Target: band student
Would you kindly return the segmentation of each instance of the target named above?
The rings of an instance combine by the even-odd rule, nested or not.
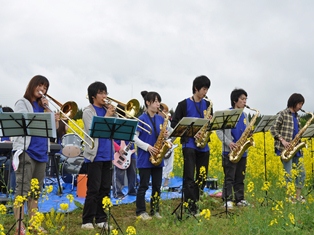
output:
[[[138,148],[138,157],[137,166],[140,178],[136,201],[136,215],[140,217],[143,220],[151,220],[153,215],[156,218],[161,219],[159,208],[160,192],[162,180],[162,168],[164,164],[163,160],[157,167],[150,162],[150,156],[158,154],[160,149],[153,147],[161,134],[163,139],[168,136],[168,132],[166,130],[162,130],[159,126],[164,124],[164,118],[157,114],[160,108],[161,96],[156,92],[152,92],[142,91],[141,93],[144,99],[146,110],[139,118],[139,120],[144,121],[137,124],[143,128],[138,128],[134,140]],[[145,195],[149,185],[150,177],[152,181],[152,191],[150,203],[151,210],[150,211],[150,216],[146,211]],[[144,131],[145,126],[143,123],[147,124],[151,127],[152,133],[150,134]]]
[[[104,211],[102,203],[103,198],[107,196],[110,198],[111,176],[111,171],[113,156],[113,143],[111,139],[98,138],[94,138],[94,147],[85,146],[83,154],[87,169],[87,190],[82,217],[82,224],[81,228],[86,229],[94,229],[94,222],[97,227],[108,229],[107,215]],[[92,122],[93,116],[110,117],[115,116],[115,108],[111,105],[107,105],[106,101],[107,95],[107,88],[105,84],[101,82],[94,82],[88,86],[88,97],[90,104],[84,108],[83,112],[84,132],[88,133]],[[86,136],[86,133],[84,137],[87,142],[91,143],[91,139]]]
[[[299,116],[297,112],[301,110],[303,105],[305,101],[304,97],[300,94],[294,92],[289,98],[287,102],[287,108],[279,112],[274,124],[270,129],[270,131],[275,140],[275,151],[276,155],[281,156],[283,151],[296,146],[292,146],[292,141],[300,131],[300,120]],[[287,161],[282,159],[283,168],[287,174],[285,176],[287,183],[292,181],[291,172],[294,165],[297,169],[298,173],[295,179],[296,194],[296,198],[292,196],[291,200],[295,203],[295,200],[300,201],[305,201],[304,197],[300,195],[304,185],[305,175],[304,164],[300,160],[303,156],[302,151],[298,151],[291,159]]]
[[[236,142],[241,138],[242,134],[246,129],[248,122],[247,114],[243,112],[242,113],[234,129],[218,130],[216,132],[218,137],[223,143],[222,149],[223,153],[223,158],[222,163],[224,171],[225,177],[223,191],[222,196],[224,201],[224,205],[231,209],[233,208],[233,199],[237,206],[247,206],[250,204],[245,200],[244,193],[244,183],[246,167],[247,157],[247,152],[245,152],[237,163],[231,162],[229,158],[229,152],[237,148]],[[242,109],[246,106],[247,96],[248,96],[246,91],[242,89],[234,89],[231,93],[230,98],[232,109]]]
[[[166,154],[164,160],[164,164],[162,176],[163,181],[162,186],[162,191],[168,191],[169,189],[169,184],[171,172],[173,171],[174,153],[174,148],[175,148],[179,145],[173,145],[172,143],[172,147]],[[162,103],[160,106],[160,109],[164,112],[159,112],[159,115],[163,116],[165,118],[164,114],[168,115],[169,119],[170,119],[171,115],[169,112],[169,109],[167,105]],[[172,120],[168,120],[167,128],[169,132],[172,132],[173,129],[171,127],[171,121]],[[174,141],[176,137],[171,137],[173,138],[169,138],[167,141],[173,142]]]
[[[203,148],[197,147],[195,143],[196,139],[192,137],[188,138],[181,138],[182,148],[184,158],[183,181],[183,185],[184,201],[188,203],[189,212],[191,212],[195,216],[198,212],[198,207],[196,203],[199,200],[200,190],[204,189],[205,184],[205,180],[200,176],[200,171],[201,167],[205,167],[205,173],[207,177],[209,158],[209,147],[207,143]],[[193,82],[192,89],[193,95],[189,97],[178,103],[173,118],[171,122],[171,127],[174,128],[179,122],[183,117],[191,117],[204,118],[204,111],[208,111],[207,110],[210,105],[209,102],[204,99],[207,93],[211,83],[208,77],[203,75],[195,78]],[[194,174],[196,169],[196,175]],[[200,183],[196,183],[197,180]],[[209,111],[212,113],[212,110]]]
[[[45,175],[46,163],[48,160],[48,151],[49,139],[44,137],[27,136],[25,137],[13,137],[13,154],[14,152],[13,163],[14,167],[17,167],[16,174],[16,185],[15,196],[21,195],[22,196],[27,196],[31,186],[31,180],[34,178],[38,179],[40,189],[42,188]],[[14,112],[19,113],[35,113],[50,112],[47,98],[43,98],[42,94],[46,95],[49,87],[49,82],[47,78],[38,74],[31,79],[27,87],[23,98],[19,99],[16,103],[14,108]],[[36,198],[28,198],[28,211],[30,220],[33,217],[38,208],[38,203]],[[14,215],[16,220],[23,219],[24,217],[24,207],[20,208],[14,208]],[[16,234],[20,234],[22,235],[26,234],[26,229],[24,223],[20,222],[16,230]],[[42,234],[46,232],[41,226],[38,232]],[[55,114],[56,124],[59,118],[59,114]],[[24,153],[22,153],[24,149],[24,138],[26,140]],[[14,160],[18,157],[18,161]],[[24,169],[24,176],[23,173],[23,167]],[[23,186],[23,192],[21,190]]]
[[[134,145],[132,142],[121,140],[115,140],[116,144],[118,145],[117,151],[114,156],[114,161],[112,181],[112,194],[115,199],[122,199],[126,196],[123,192],[124,180],[127,175],[128,189],[127,195],[136,196],[136,188],[137,176],[136,172],[137,158],[134,147]],[[115,165],[120,161],[115,161],[117,157],[121,162],[121,157],[125,158],[125,162],[126,166],[121,167],[120,165]],[[129,150],[121,155],[119,151],[125,150],[123,149],[127,149]]]

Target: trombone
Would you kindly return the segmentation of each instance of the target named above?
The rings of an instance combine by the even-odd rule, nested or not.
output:
[[[150,126],[148,124],[141,120],[136,117],[135,117],[139,111],[140,109],[140,105],[138,100],[136,99],[132,99],[126,103],[126,104],[120,101],[114,99],[108,96],[107,97],[107,98],[103,100],[106,102],[106,105],[112,105],[116,108],[115,109],[125,114],[125,115],[122,114],[116,111],[116,113],[119,117],[124,118],[133,118],[140,122],[147,127],[147,129],[141,126],[137,126],[140,128],[145,131],[149,134],[152,134],[152,130]],[[117,106],[119,105],[124,108],[125,109],[123,109]],[[113,105],[112,103],[113,102],[114,102],[118,105]]]
[[[92,149],[94,148],[94,141],[92,137],[91,137],[73,121],[72,118],[76,115],[78,108],[77,104],[73,101],[69,101],[62,105],[62,104],[48,94],[44,95],[40,90],[39,92],[42,96],[42,98],[46,98],[60,113],[60,119],[67,127],[71,129],[71,131],[75,134],[87,145]],[[76,132],[69,124],[65,121],[66,119],[71,122],[74,126],[84,133],[85,136],[91,140],[91,144],[89,143]],[[44,107],[48,109],[52,112],[53,112],[48,105]],[[50,101],[52,101],[59,107],[57,107]]]

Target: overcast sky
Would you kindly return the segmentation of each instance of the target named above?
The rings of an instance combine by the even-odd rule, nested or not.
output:
[[[230,92],[235,88],[244,88],[248,93],[248,105],[260,111],[262,115],[272,115],[285,108],[290,95],[295,92],[303,94],[306,100],[303,108],[308,111],[314,111],[313,86],[314,28],[313,19],[314,1],[265,1],[233,1],[211,0],[172,1],[168,0],[142,1],[137,0],[99,1],[58,1],[31,0],[25,1],[8,1],[0,0],[0,77],[1,81],[0,104],[13,107],[16,100],[22,97],[29,81],[33,76],[38,74],[46,76],[50,82],[49,94],[62,103],[73,99],[81,109],[89,104],[86,98],[88,85],[95,81],[102,81],[107,85],[110,96],[125,103],[131,99],[137,98],[143,106],[143,100],[139,92],[145,90],[158,92],[169,107],[175,109],[178,102],[192,94],[192,82],[197,75],[207,75],[212,83],[207,95],[213,102],[214,110],[224,110],[230,106]]]

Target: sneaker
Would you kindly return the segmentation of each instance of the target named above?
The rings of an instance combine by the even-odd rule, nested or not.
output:
[[[306,203],[306,199],[301,195],[298,199],[297,197],[297,201],[302,203]]]
[[[241,201],[237,203],[237,206],[242,207],[240,206],[244,207],[249,206],[251,205],[245,200],[241,200]]]
[[[98,223],[96,224],[98,228],[106,228],[104,229],[108,230],[108,223],[106,222],[100,222],[102,223]],[[114,227],[110,225],[110,230],[114,229],[112,228]]]
[[[20,227],[20,231],[18,227],[16,228],[15,235],[26,235],[26,230],[24,226],[23,225]]]
[[[86,224],[82,224],[81,228],[84,229],[94,229],[94,227],[92,223],[84,223]]]
[[[192,216],[196,217],[200,217],[200,213],[193,211],[191,213]]]
[[[125,195],[119,195],[119,196],[114,199],[123,200],[125,197]]]
[[[153,218],[147,214],[149,213],[143,212],[145,213],[140,214],[138,217],[143,220],[145,221],[146,220],[150,220]]]
[[[161,191],[169,191],[169,187],[167,186],[162,186],[161,189]]]
[[[227,203],[224,203],[224,207],[227,207],[229,209],[233,209],[233,202],[231,201],[227,201]]]
[[[41,234],[47,234],[48,233],[43,227],[39,227],[38,230],[40,233]]]
[[[154,215],[154,217],[158,219],[162,219],[162,217],[159,212],[156,212]]]

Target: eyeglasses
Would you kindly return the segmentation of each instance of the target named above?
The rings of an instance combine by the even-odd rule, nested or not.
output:
[[[100,91],[96,94],[104,95],[108,95],[109,93],[105,91]]]

